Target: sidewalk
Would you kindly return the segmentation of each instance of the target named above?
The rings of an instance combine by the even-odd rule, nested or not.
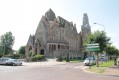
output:
[[[57,62],[56,59],[47,59],[47,61],[41,62],[22,62],[24,66],[52,66],[62,64],[66,64],[66,62]]]
[[[106,69],[105,73],[103,74],[111,75],[115,75],[119,76],[119,66],[115,66],[115,65],[111,67]]]

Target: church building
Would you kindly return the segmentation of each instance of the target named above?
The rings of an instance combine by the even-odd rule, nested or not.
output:
[[[60,16],[56,17],[54,12],[50,9],[49,9],[41,19],[39,23],[35,33],[34,35],[30,35],[28,41],[26,45],[25,52],[26,50],[26,56],[29,57],[31,57],[28,55],[40,54],[45,55],[47,57],[56,57],[61,56],[66,59],[67,55],[71,58],[78,58],[83,56],[82,52],[81,50],[83,41],[85,41],[87,36],[87,35],[91,33],[91,28],[89,24],[88,17],[86,13],[84,14],[83,15],[83,24],[82,24],[80,33],[78,33],[76,28],[76,24],[73,24],[73,22],[70,22],[61,17]]]

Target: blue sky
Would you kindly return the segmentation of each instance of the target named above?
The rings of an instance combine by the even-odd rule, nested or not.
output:
[[[56,16],[60,16],[68,20],[68,21],[72,21],[77,24],[77,29],[79,33],[82,23],[83,13],[87,13],[89,18],[90,25],[93,31],[100,29],[98,30],[104,30],[104,27],[102,26],[92,24],[95,22],[101,24],[102,24],[105,26],[105,30],[107,33],[107,35],[111,37],[111,40],[115,46],[119,49],[119,38],[118,34],[119,34],[118,28],[119,18],[119,0],[0,0],[0,35],[1,35],[8,31],[11,31],[15,37],[15,43],[13,47],[15,49],[19,49],[20,46],[25,45],[26,45],[28,38],[30,34],[34,34],[36,30],[38,24],[40,20],[42,15],[44,15],[46,11],[50,8],[55,12]]]

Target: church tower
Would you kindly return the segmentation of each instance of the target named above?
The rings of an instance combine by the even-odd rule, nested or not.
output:
[[[87,13],[84,13],[83,16],[83,22],[81,28],[82,39],[82,43],[87,39],[87,35],[91,33],[91,28],[89,24],[88,16]]]

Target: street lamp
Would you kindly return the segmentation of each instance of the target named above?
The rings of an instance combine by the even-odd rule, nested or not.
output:
[[[93,23],[101,26],[103,26],[105,32],[105,26],[101,24],[95,23]]]

